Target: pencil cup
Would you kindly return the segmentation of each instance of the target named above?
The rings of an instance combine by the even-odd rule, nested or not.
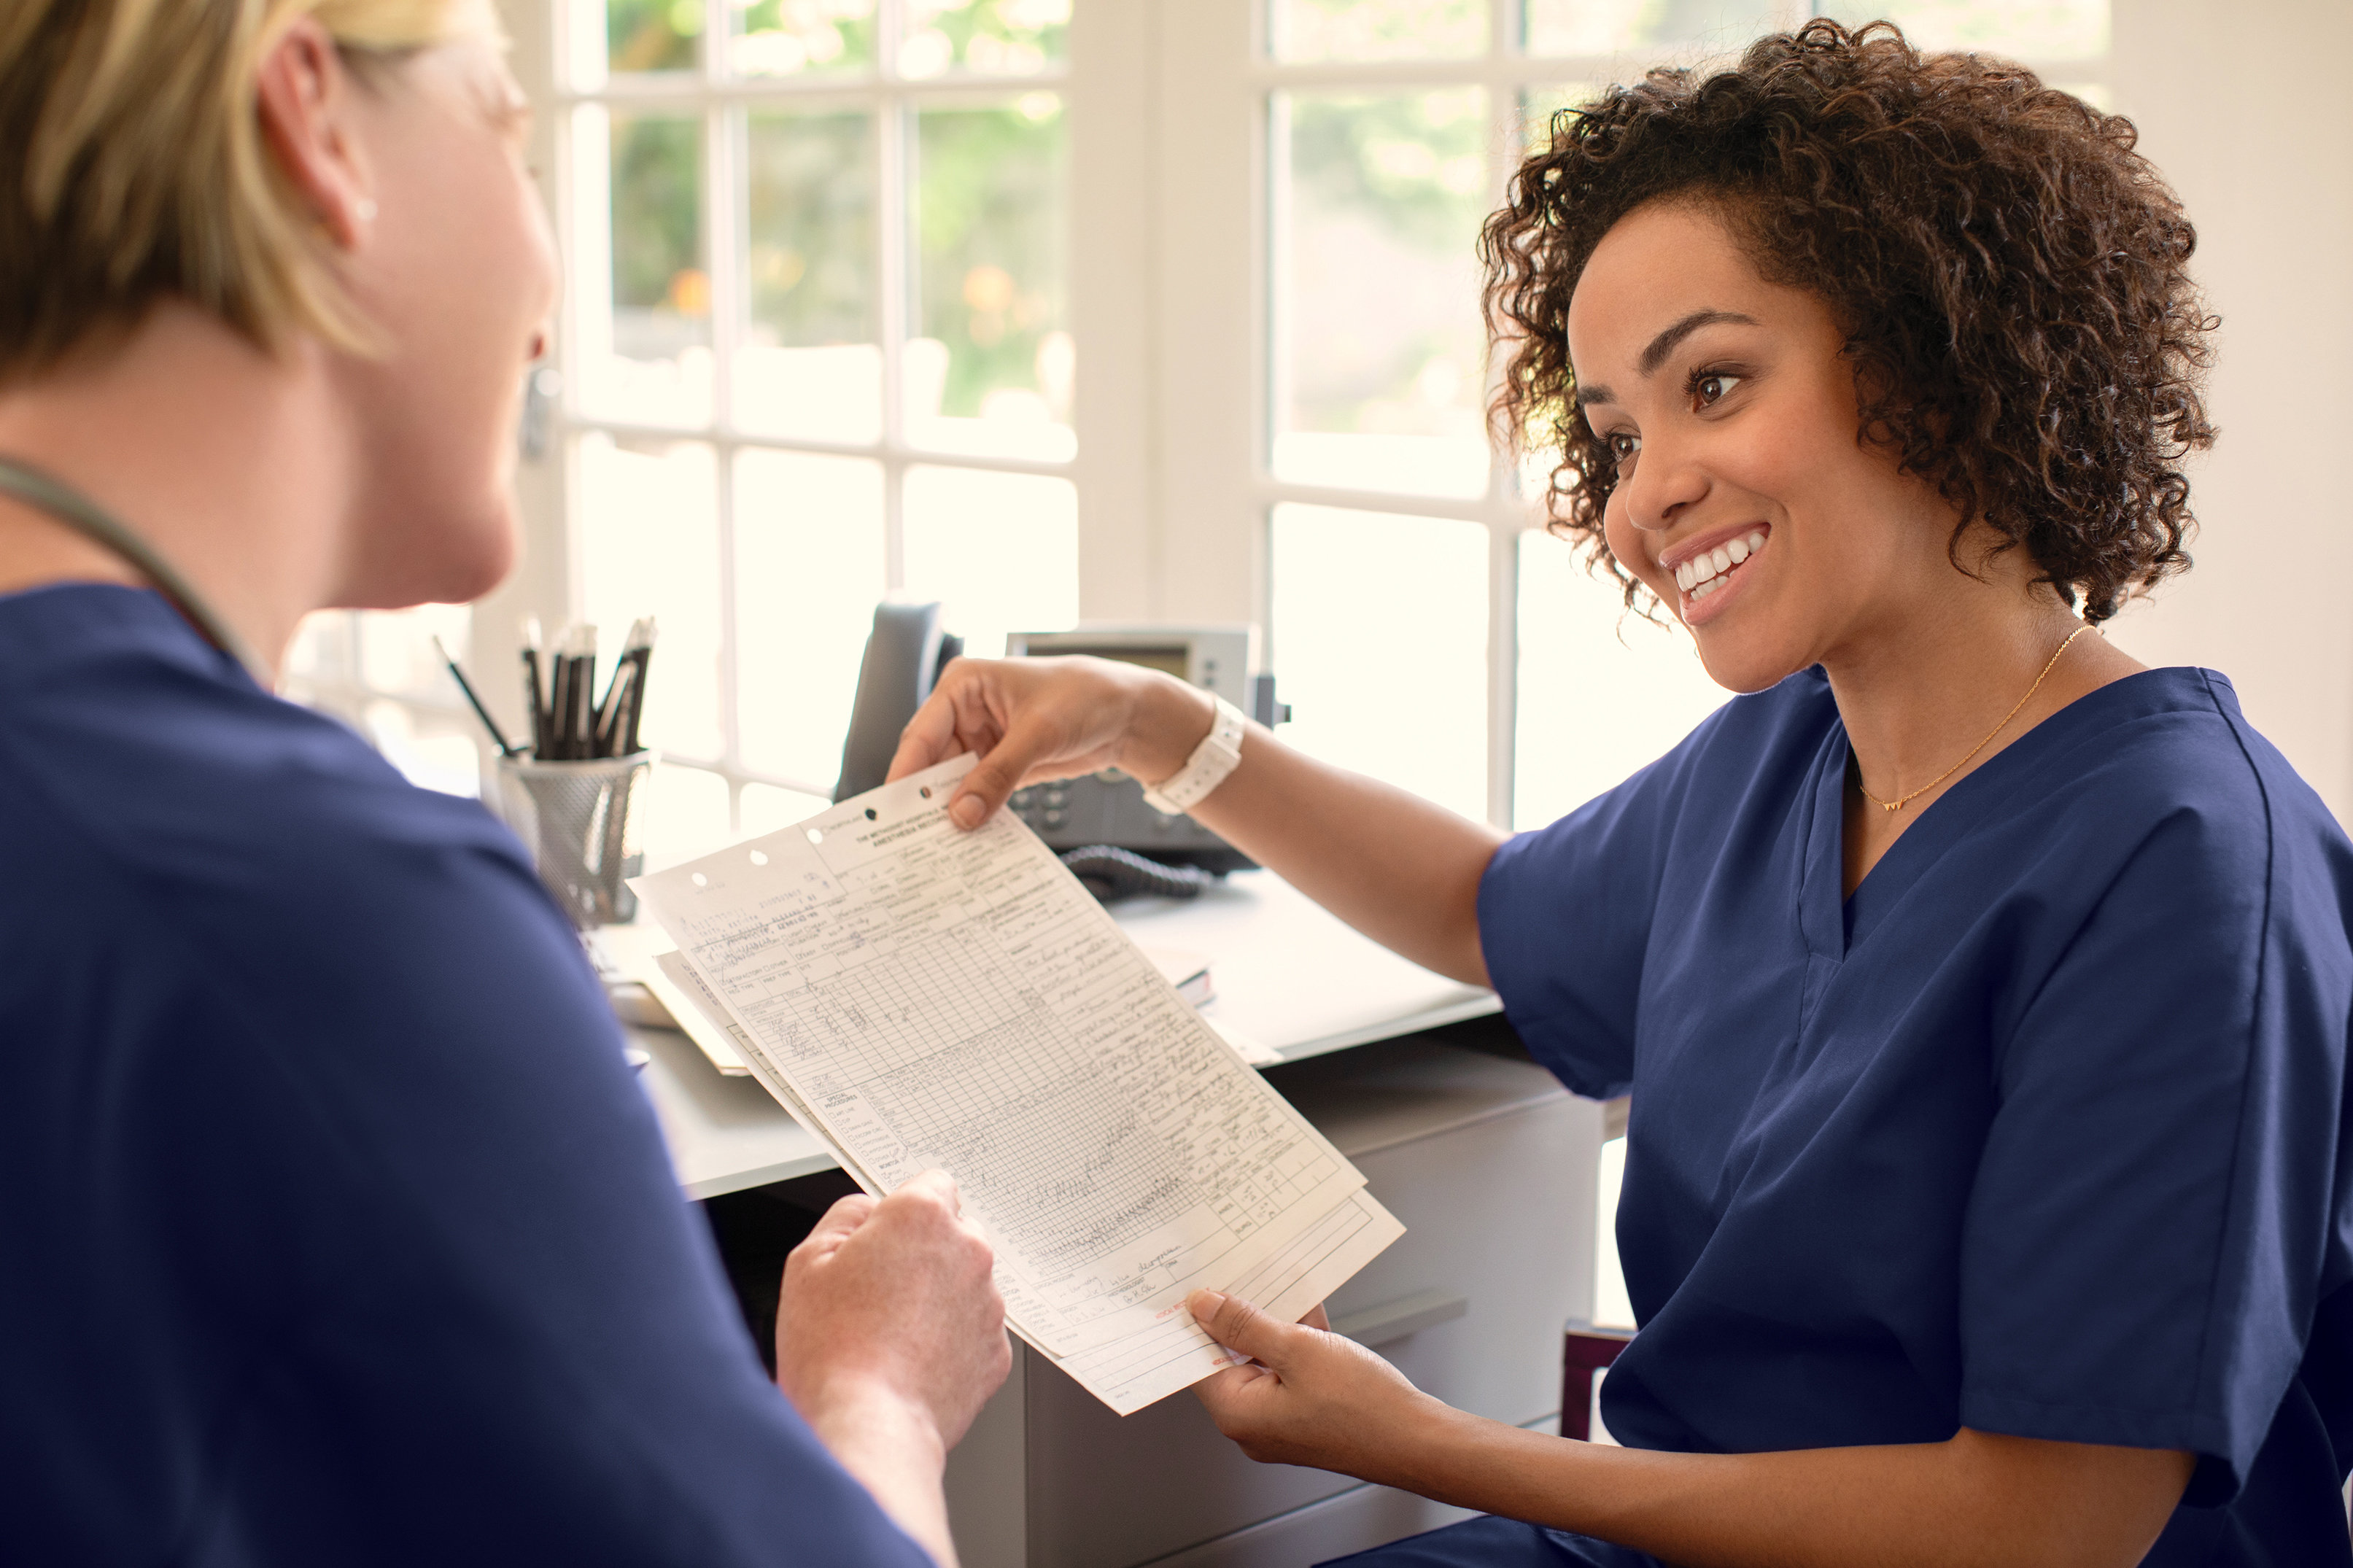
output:
[[[540,762],[527,758],[500,758],[497,763],[500,816],[532,851],[541,879],[577,927],[587,929],[631,921],[637,910],[637,899],[625,881],[642,871],[643,854],[639,845],[639,815],[653,757],[649,750],[621,757],[568,762]]]

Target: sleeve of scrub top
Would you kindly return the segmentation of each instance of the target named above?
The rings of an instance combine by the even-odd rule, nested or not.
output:
[[[2263,792],[2239,763],[2236,781],[2156,817],[2055,964],[2023,1000],[1989,999],[1996,1010],[2017,1006],[2014,1028],[1996,1030],[1998,1108],[1971,1196],[1961,1254],[1962,1422],[1974,1428],[2055,1440],[2191,1451],[2201,1460],[2186,1501],[2216,1503],[2236,1492],[2298,1367],[2316,1302],[2308,1285],[2326,1244],[2343,1085],[2344,917],[2315,858],[2276,855]]]
[[[1515,836],[1497,849],[1482,881],[1477,908],[1483,958],[1508,1019],[1530,1052],[1576,1093],[1601,1100],[1628,1092],[1632,1081],[1636,1014],[1642,963],[1659,897],[1664,847],[1688,743],[1545,829]]]

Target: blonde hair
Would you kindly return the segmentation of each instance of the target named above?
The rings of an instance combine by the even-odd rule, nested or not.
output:
[[[377,79],[407,54],[470,37],[503,42],[490,0],[6,0],[0,7],[0,147],[19,150],[0,162],[0,382],[47,370],[94,334],[133,327],[159,300],[175,297],[211,313],[266,349],[278,350],[303,331],[348,347],[364,348],[369,334],[333,281],[317,218],[280,170],[259,123],[258,79],[265,57],[300,17],[314,16],[363,84]]]

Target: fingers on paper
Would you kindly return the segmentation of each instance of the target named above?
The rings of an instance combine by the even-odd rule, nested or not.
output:
[[[963,779],[949,809],[961,826],[976,827],[1001,806],[1033,768],[1054,755],[1063,742],[1058,727],[1033,711],[1015,719],[1001,741],[985,753]]]
[[[802,1245],[813,1250],[828,1251],[839,1246],[863,1225],[876,1208],[877,1199],[863,1194],[855,1194],[838,1200],[828,1208]]]
[[[1286,1359],[1296,1329],[1277,1321],[1252,1304],[1236,1297],[1202,1289],[1188,1298],[1187,1306],[1201,1327],[1221,1344],[1279,1372]]]
[[[892,782],[955,754],[958,728],[955,704],[944,681],[923,703],[903,729],[886,777]],[[951,666],[950,678],[955,673]]]
[[[994,1250],[977,1222],[964,1214],[959,1191],[953,1176],[944,1170],[932,1169],[909,1179],[884,1203],[897,1213],[905,1214],[926,1246],[938,1247],[966,1273],[987,1277],[994,1268]]]

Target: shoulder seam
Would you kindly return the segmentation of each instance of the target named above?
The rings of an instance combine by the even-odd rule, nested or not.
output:
[[[2229,731],[2255,785],[2263,810],[2264,865],[2262,912],[2257,930],[2254,985],[2247,1007],[2251,1026],[2261,1016],[2270,982],[2272,915],[2277,879],[2277,828],[2271,792],[2249,750],[2240,718],[2214,693],[2211,674],[2201,668],[2197,670],[2202,690]],[[2201,1314],[2201,1331],[2197,1363],[2200,1383],[2218,1374],[2212,1364],[2213,1337],[2217,1301],[2225,1285],[2223,1271],[2217,1267],[2209,1287],[2207,1310]],[[2242,1154],[2248,1095],[2252,1092],[2252,1071],[2240,1074],[2240,1099],[2233,1108],[2230,1187],[2234,1191],[2242,1182]],[[2223,1213],[2232,1213],[2231,1192],[2223,1194]]]

